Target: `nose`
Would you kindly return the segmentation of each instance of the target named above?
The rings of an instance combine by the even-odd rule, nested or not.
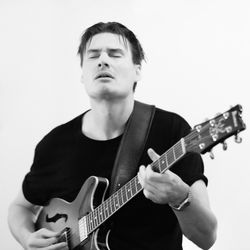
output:
[[[102,53],[99,58],[98,67],[99,68],[108,68],[110,66],[109,61],[108,55],[104,53]]]
[[[106,62],[102,61],[98,63],[98,68],[108,68],[109,66],[110,65]]]

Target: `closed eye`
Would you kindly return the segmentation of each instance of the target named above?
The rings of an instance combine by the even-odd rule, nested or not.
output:
[[[123,56],[120,54],[111,54],[109,55],[110,57],[119,58]]]
[[[98,58],[99,56],[99,54],[92,54],[91,56],[91,54],[87,57],[91,59]]]
[[[110,57],[120,58],[121,57],[124,55],[123,51],[120,49],[109,49],[108,53]]]

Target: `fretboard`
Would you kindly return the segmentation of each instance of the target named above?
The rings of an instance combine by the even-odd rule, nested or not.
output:
[[[142,187],[138,180],[137,175],[128,182],[120,188],[91,212],[86,216],[87,232],[88,234],[92,232],[96,229],[111,216],[124,205],[141,191]],[[162,173],[171,167],[175,163],[184,156],[186,152],[185,147],[185,142],[183,138],[163,154],[159,158],[159,159],[151,163],[152,169],[157,172]]]

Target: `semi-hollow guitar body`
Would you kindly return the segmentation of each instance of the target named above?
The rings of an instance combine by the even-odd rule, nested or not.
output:
[[[81,236],[79,232],[87,230],[80,219],[83,218],[91,212],[104,200],[105,194],[109,184],[108,179],[92,176],[85,181],[85,182],[75,200],[71,203],[59,198],[52,199],[49,204],[42,209],[38,217],[36,224],[36,229],[45,228],[58,232],[62,232],[57,242],[66,241],[69,246],[64,249],[85,250],[109,250],[108,239],[109,231],[102,227],[90,233],[86,233]]]

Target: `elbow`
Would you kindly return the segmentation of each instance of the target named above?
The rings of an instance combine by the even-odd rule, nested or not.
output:
[[[207,244],[206,248],[203,249],[209,249],[213,246],[216,241],[217,237],[217,227],[218,225],[217,220],[215,217],[214,220],[207,233],[208,237],[207,235]]]
[[[216,229],[212,232],[210,232],[210,233],[206,238],[203,243],[200,247],[205,250],[207,250],[211,248],[214,244],[216,242],[217,236],[217,231]]]
[[[208,250],[209,249],[213,246],[216,241],[217,237],[217,220],[215,219],[210,225],[210,226],[201,232],[201,231],[197,234],[195,234],[187,236],[189,239],[199,247],[204,250]]]

